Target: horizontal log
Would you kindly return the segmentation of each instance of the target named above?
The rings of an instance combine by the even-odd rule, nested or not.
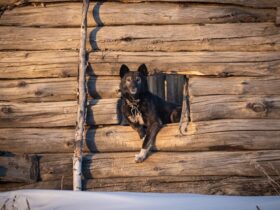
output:
[[[120,99],[112,98],[114,99],[98,100],[91,100],[89,103],[87,111],[87,117],[86,121],[88,125],[110,124],[119,124],[121,120],[120,108]]]
[[[266,96],[260,95],[256,96],[244,95],[215,95],[211,96],[206,96],[190,97],[190,108],[191,120],[194,122],[199,121],[221,119],[279,119],[280,117],[279,109],[280,105],[280,97],[277,95],[273,96]],[[88,109],[87,122],[90,125],[120,124],[122,116],[120,109],[121,101],[119,98],[106,99],[97,99],[89,101]]]
[[[90,66],[88,73],[92,75],[119,75],[120,66],[125,63],[132,69],[137,69],[142,63],[146,64],[150,73],[157,72],[163,72],[176,74],[201,75],[230,76],[269,76],[280,73],[280,52],[171,52],[122,52],[118,52],[94,52],[89,55]]]
[[[154,150],[159,151],[165,151],[169,152],[174,151],[197,151],[232,150],[243,150],[280,149],[279,137],[280,133],[280,120],[267,120],[269,119],[258,120],[254,119],[250,120],[234,120],[215,120],[207,122],[205,121],[190,123],[187,134],[183,136],[179,133],[178,124],[171,124],[163,127],[157,135]],[[107,126],[107,127],[92,129],[88,129],[86,135],[86,146],[85,150],[88,152],[122,152],[137,151],[141,148],[142,142],[136,132],[129,126]]]
[[[264,173],[270,175],[277,175],[280,168],[280,150],[267,151],[234,152],[200,152],[178,153],[156,153],[149,156],[147,160],[141,164],[135,164],[134,159],[135,153],[108,153],[92,154],[86,155],[83,159],[83,173],[86,178],[97,178],[132,177],[145,177],[168,176],[249,176],[255,177],[264,176]]]
[[[1,50],[75,50],[79,49],[79,42],[80,38],[79,34],[80,30],[79,28],[44,28],[22,27],[2,26],[0,32],[0,46]]]
[[[187,2],[185,3],[192,2],[208,3],[227,4],[233,4],[245,6],[254,7],[267,8],[271,8],[275,7],[280,6],[280,2],[277,0],[258,0],[254,1],[240,0],[118,0],[118,1],[127,3],[142,2]],[[62,2],[75,2],[79,0],[26,0],[26,2],[32,2],[36,3],[42,2],[51,3],[64,1]],[[18,0],[16,0],[9,0],[9,2],[14,2]]]
[[[97,179],[92,179],[86,180],[85,190],[90,191],[103,191],[107,192],[118,191],[143,192],[178,193],[212,194],[225,195],[241,195],[245,196],[252,195],[258,196],[263,195],[277,195],[277,191],[275,191],[273,187],[266,177],[240,177],[232,176],[234,177],[226,176],[199,176],[195,177],[181,176],[161,176],[157,177],[149,177],[119,178]],[[271,178],[277,182],[279,181],[279,177],[276,176]]]
[[[26,127],[54,127],[75,126],[76,112],[76,105],[77,107],[76,101],[66,101],[64,102],[56,102],[34,103],[20,103],[4,102],[0,102],[0,127],[3,128]]]
[[[192,121],[210,120],[219,119],[246,119],[261,118],[280,119],[280,96],[255,96],[233,95],[221,95],[217,96],[213,95],[214,96],[209,96],[191,97],[190,102],[191,111],[190,112]]]
[[[50,77],[73,77],[77,76],[78,57],[78,53],[73,51],[2,51],[0,54],[0,78],[3,79],[33,78]]]
[[[63,190],[72,190],[73,188],[72,182],[73,182],[71,178],[61,178],[61,180],[44,181],[40,181],[35,183],[28,184],[24,183],[12,183],[8,182],[4,183],[0,183],[0,192],[7,191],[17,190],[24,189],[44,189]]]
[[[5,156],[0,156],[0,181],[19,182],[25,182],[30,183],[35,182],[38,180],[39,176],[39,168],[38,157],[35,155],[9,155],[7,156],[3,155]]]
[[[74,148],[74,142],[75,132],[73,128],[50,129],[46,128],[45,129],[39,128],[2,128],[0,131],[1,135],[0,140],[0,150],[3,151],[15,153],[23,153],[27,154],[38,153],[69,153],[73,152]]]
[[[196,77],[191,77],[189,80],[189,91],[190,95],[194,96],[217,95],[240,95],[244,94],[249,95],[280,95],[280,76],[275,76],[273,77],[265,77],[261,78],[247,77],[240,77],[218,78]]]
[[[76,92],[77,90],[77,78],[57,78],[53,79],[47,78],[49,79],[31,79],[9,80],[0,80],[0,95],[1,101],[5,101],[28,102],[45,102],[60,101],[75,100],[77,96]]]
[[[72,153],[68,153],[66,154],[43,154],[39,155],[40,161],[40,181],[58,181],[63,182],[63,180],[72,178],[73,168],[73,162],[72,157],[73,159],[73,155]]]
[[[215,24],[193,25],[176,25],[154,26],[110,26],[91,28],[89,37],[90,43],[93,50],[99,50],[132,51],[132,52],[139,51],[214,51],[279,51],[280,49],[280,28],[276,27],[274,23],[234,23],[230,24]]]
[[[118,25],[139,24],[143,25],[152,24],[181,24],[204,23],[223,23],[246,22],[275,22],[276,13],[275,9],[258,9],[228,5],[205,5],[178,3],[139,3],[125,4],[117,2],[104,2],[100,3],[92,2],[88,13],[88,26],[105,25]],[[1,25],[28,26],[61,27],[65,26],[70,27],[79,27],[81,22],[81,13],[82,3],[58,3],[56,4],[47,4],[43,7],[25,6],[27,7],[18,7],[12,10],[7,10],[1,17]],[[164,15],[162,15],[162,11],[164,11]],[[58,14],[57,10],[61,11]]]

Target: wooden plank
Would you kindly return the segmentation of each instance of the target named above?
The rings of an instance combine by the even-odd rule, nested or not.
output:
[[[2,26],[0,32],[0,48],[3,50],[77,50],[79,47],[79,39],[80,41],[79,32],[79,28],[44,28],[22,27],[18,27]]]
[[[164,99],[165,99],[165,75],[162,73],[156,73],[152,75],[149,75],[147,78],[149,90],[152,93]]]
[[[89,101],[88,107],[87,110],[87,117],[86,121],[88,125],[111,124],[119,124],[121,120],[120,107],[119,109],[120,105],[121,102],[119,98],[112,98],[114,99],[99,100],[97,99]]]
[[[143,192],[176,193],[212,194],[225,195],[241,195],[245,196],[252,195],[258,196],[263,195],[277,195],[277,192],[273,188],[266,177],[248,177],[226,176],[198,176],[194,177],[184,176],[161,176],[157,177],[143,177],[125,178],[91,179],[86,181],[85,188],[88,191],[103,191],[107,192],[118,191]],[[271,177],[277,182],[279,181],[279,177]]]
[[[44,181],[40,181],[35,183],[28,184],[24,183],[8,183],[10,182],[0,184],[0,192],[16,190],[23,189],[46,189],[65,190],[72,190],[73,188],[72,183],[72,179],[68,178],[61,178],[61,180]]]
[[[280,118],[280,96],[255,96],[233,95],[222,95],[218,96],[212,95],[214,96],[208,96],[192,97],[190,100],[191,112],[191,120],[194,121],[208,120],[221,119],[250,119],[259,118],[263,119],[265,118],[276,119]]]
[[[0,131],[1,135],[0,140],[0,145],[1,151],[4,151],[14,153],[23,153],[27,154],[38,153],[69,153],[73,152],[74,146],[74,134],[75,132],[73,128],[64,128],[58,129],[44,128],[2,128]]]
[[[54,127],[75,126],[76,109],[76,105],[77,107],[76,101],[65,101],[63,102],[56,102],[34,103],[23,103],[1,102],[0,105],[0,127],[3,128],[28,127]]]
[[[47,78],[49,79],[31,79],[9,80],[0,80],[0,100],[3,101],[29,102],[44,102],[61,101],[76,100],[76,88],[77,90],[76,78],[57,78],[53,79]]]
[[[209,24],[199,25],[195,24],[183,25],[147,26],[137,26],[133,25],[129,26],[113,26],[97,27],[91,30],[89,38],[92,49],[94,50],[137,51],[222,51],[275,51],[279,51],[280,47],[279,40],[280,42],[280,28],[276,27],[274,23],[233,23],[231,24]]]
[[[82,3],[59,3],[57,4],[47,4],[43,6],[34,7],[33,5],[22,7],[17,7],[12,10],[7,10],[1,17],[1,25],[10,26],[32,26],[32,27],[36,26],[45,27],[80,27],[81,21],[81,15]],[[262,13],[260,10],[260,15],[262,15],[267,11],[263,9]]]
[[[156,138],[156,144],[153,150],[170,152],[173,151],[201,151],[224,150],[243,150],[280,149],[279,135],[280,135],[280,120],[270,120],[266,119],[260,120],[253,119],[249,120],[234,120],[215,120],[207,122],[206,121],[190,123],[187,135],[182,136],[179,132],[178,124],[171,124],[162,128]],[[86,151],[95,152],[121,152],[138,151],[142,143],[137,133],[129,126],[108,126],[106,127],[87,130]]]
[[[35,155],[6,155],[8,156],[3,155],[5,156],[0,156],[0,181],[19,182],[25,182],[30,183],[35,182],[38,180],[39,176],[39,168],[38,157]]]
[[[182,106],[183,94],[183,90],[185,81],[185,77],[183,75],[179,75],[171,74],[170,75],[166,75],[166,79],[167,95],[166,100],[168,101],[179,105]]]
[[[50,50],[52,51],[0,51],[0,78],[3,79],[33,78],[50,77],[73,77],[77,76],[78,58],[77,52],[71,51],[56,51]]]
[[[118,0],[118,1],[127,3],[142,2],[186,2],[193,2],[208,3],[227,4],[233,4],[245,6],[254,7],[267,8],[271,8],[275,7],[280,6],[280,2],[277,0],[258,0],[254,1],[240,0]],[[47,2],[51,3],[64,1],[62,2],[74,2],[78,0],[27,0],[27,2]],[[10,0],[8,1],[12,1],[14,0]]]
[[[90,67],[88,73],[92,75],[119,75],[120,66],[125,63],[131,68],[136,68],[143,63],[145,63],[150,73],[157,72],[175,73],[179,74],[198,75],[232,76],[261,76],[279,74],[280,72],[280,52],[171,52],[120,52],[122,51],[115,52],[106,52],[95,52],[89,54]]]
[[[235,152],[201,152],[175,153],[153,153],[143,164],[135,164],[134,157],[136,153],[110,153],[90,154],[84,157],[83,167],[84,176],[87,178],[103,178],[126,177],[144,177],[167,176],[247,176],[252,176],[254,177],[263,176],[263,170],[269,175],[277,175],[277,172],[280,168],[280,162],[279,158],[280,154],[279,150],[268,151]],[[274,169],[272,169],[270,165],[272,165]]]
[[[119,25],[138,24],[142,25],[157,24],[181,24],[204,23],[219,23],[250,22],[271,22],[275,20],[276,13],[275,9],[259,9],[228,5],[212,5],[176,3],[140,3],[125,4],[117,2],[92,2],[88,14],[88,26],[105,25]],[[1,17],[1,25],[28,26],[61,27],[65,26],[70,27],[79,27],[81,22],[81,15],[82,3],[58,3],[56,4],[46,4],[44,7],[40,6],[36,7],[32,6],[18,7],[12,10],[7,10]],[[164,11],[164,15],[162,15],[162,11]]]
[[[280,95],[280,77],[276,76],[274,77],[265,77],[261,78],[247,77],[240,77],[218,78],[196,77],[191,77],[189,80],[189,89],[190,95],[194,96],[217,95],[239,95],[243,94],[250,95]]]

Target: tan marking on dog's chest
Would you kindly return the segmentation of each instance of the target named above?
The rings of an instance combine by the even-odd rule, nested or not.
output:
[[[132,115],[128,116],[128,118],[131,122],[135,123],[139,123],[140,125],[144,125],[144,121],[142,115],[139,113],[135,114],[137,115]]]

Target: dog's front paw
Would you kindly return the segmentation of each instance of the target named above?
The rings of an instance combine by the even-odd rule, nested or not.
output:
[[[137,163],[139,163],[143,162],[146,158],[146,157],[140,154],[136,154],[135,157],[135,162]]]
[[[135,161],[136,163],[140,163],[144,161],[146,159],[148,152],[148,150],[146,149],[141,149],[140,153],[135,155]]]

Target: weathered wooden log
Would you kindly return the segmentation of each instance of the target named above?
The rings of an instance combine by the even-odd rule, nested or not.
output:
[[[260,78],[246,77],[241,77],[219,78],[195,77],[191,77],[189,80],[189,89],[190,95],[194,96],[217,95],[239,95],[243,94],[250,95],[280,95],[280,76],[275,76],[273,77],[264,77]]]
[[[53,79],[47,78],[49,79],[31,79],[9,80],[0,80],[0,95],[1,101],[5,101],[28,102],[44,102],[61,101],[76,100],[76,91],[77,89],[76,78],[57,78]]]
[[[220,51],[250,51],[254,52],[259,51],[279,51],[280,47],[280,29],[273,23],[234,23],[230,24],[216,24],[194,25],[176,25],[154,26],[115,26],[97,27],[91,30],[89,38],[90,43],[93,50],[135,51]]]
[[[150,73],[157,72],[162,72],[178,74],[199,75],[231,76],[266,76],[280,73],[280,62],[279,58],[280,54],[279,52],[174,52],[170,53],[166,52],[122,52],[98,52],[90,53],[89,60],[91,64],[88,73],[92,75],[119,75],[120,66],[125,63],[131,68],[137,68],[140,64],[145,63]]]
[[[75,132],[73,128],[50,129],[46,128],[45,129],[39,128],[2,128],[0,131],[0,150],[3,151],[15,153],[23,153],[27,154],[38,153],[71,153],[74,148],[74,134]]]
[[[267,174],[272,176],[277,174],[280,168],[280,150],[263,150],[265,151],[235,152],[199,152],[177,153],[155,153],[149,156],[145,162],[141,164],[135,164],[134,159],[135,153],[110,153],[90,154],[84,157],[83,170],[85,178],[103,178],[126,177],[143,177],[166,176],[247,176],[251,176],[255,177]]]
[[[118,25],[139,24],[143,25],[148,24],[179,24],[202,23],[219,23],[250,22],[266,22],[275,20],[276,13],[275,9],[258,9],[228,5],[205,5],[178,3],[144,3],[126,4],[115,2],[104,2],[100,3],[92,2],[88,14],[88,26],[105,25]],[[28,26],[62,27],[79,27],[81,22],[80,12],[82,7],[82,3],[58,3],[56,4],[47,4],[43,7],[25,6],[27,7],[18,7],[12,10],[7,10],[1,17],[1,25]],[[162,15],[162,11],[164,11],[164,15]],[[61,11],[58,14],[57,10]]]
[[[10,154],[8,155],[0,156],[0,181],[19,182],[25,182],[30,183],[35,182],[38,180],[39,176],[39,168],[38,157],[35,155],[14,155]]]
[[[23,189],[46,189],[65,190],[72,190],[73,188],[72,183],[72,179],[67,177],[68,178],[62,178],[59,180],[45,181],[41,181],[34,183],[29,184],[23,183],[14,183],[8,182],[0,183],[0,192],[3,191],[7,191]]]
[[[276,119],[280,119],[280,96],[255,96],[233,95],[223,95],[217,96],[213,96],[208,96],[192,97],[190,100],[191,112],[191,120],[194,121],[208,120],[221,119],[247,119],[258,118],[262,119],[265,118]]]
[[[0,48],[3,50],[77,50],[79,47],[79,39],[80,41],[79,32],[79,28],[44,28],[22,27],[18,27],[2,26],[0,33]]]
[[[2,51],[0,54],[0,78],[3,79],[33,78],[50,77],[72,77],[77,76],[77,67],[78,63],[77,56],[78,56],[77,52],[71,51]]]
[[[54,127],[75,126],[76,109],[76,105],[77,107],[76,101],[66,101],[64,102],[56,102],[34,103],[20,103],[4,102],[0,102],[0,127],[3,128],[26,127]]]
[[[193,123],[189,123],[188,132],[185,136],[180,135],[178,124],[171,124],[162,128],[156,138],[155,146],[153,149],[157,151],[165,151],[169,152],[176,151],[198,151],[231,150],[243,150],[280,149],[279,137],[280,133],[280,120],[270,120],[266,119],[262,120],[235,120],[216,120],[207,122],[205,121]],[[141,147],[142,143],[136,131],[135,131],[129,126],[109,126],[104,128],[88,129],[87,131],[86,146],[85,150],[92,152],[121,152],[138,151]]]
[[[187,2],[185,3],[193,2],[208,3],[227,4],[232,4],[245,6],[254,7],[267,8],[271,8],[275,7],[280,6],[280,4],[278,0],[259,0],[255,1],[239,0],[118,0],[119,2],[123,2],[127,3],[127,2],[131,3],[138,2]],[[25,1],[30,3],[32,2],[37,3],[44,2],[49,3],[60,2],[63,0],[27,0]],[[77,0],[64,0],[64,2],[75,2],[79,0]],[[8,0],[8,2],[13,3],[18,2],[18,0]]]
[[[89,101],[87,112],[87,117],[86,121],[88,125],[112,124],[119,124],[121,121],[121,117],[120,108],[121,100],[117,98],[112,98],[114,99],[99,100],[97,99]]]
[[[277,195],[277,193],[271,185],[267,177],[248,177],[226,176],[198,176],[194,177],[184,176],[160,176],[158,177],[147,177],[119,178],[97,179],[90,179],[85,181],[85,190],[90,191],[104,191],[108,192],[117,191],[144,192],[179,193],[213,194],[224,195],[241,195],[246,196],[251,195]],[[279,177],[276,176],[271,178],[277,182],[280,181]]]
[[[266,96],[260,95],[255,96],[245,95],[217,95],[213,96],[208,96],[190,97],[190,110],[191,118],[192,122],[204,120],[227,119],[279,119],[280,117],[279,109],[280,105],[280,97],[277,95]],[[90,125],[95,125],[118,124],[120,123],[122,116],[120,110],[121,100],[118,98],[114,98],[112,99],[98,99],[90,101],[88,107],[87,123]]]
[[[72,170],[73,164],[73,155],[72,153],[69,153],[65,154],[45,154],[39,155],[40,167],[40,181],[58,181],[63,182],[63,180],[72,178],[73,176]]]

